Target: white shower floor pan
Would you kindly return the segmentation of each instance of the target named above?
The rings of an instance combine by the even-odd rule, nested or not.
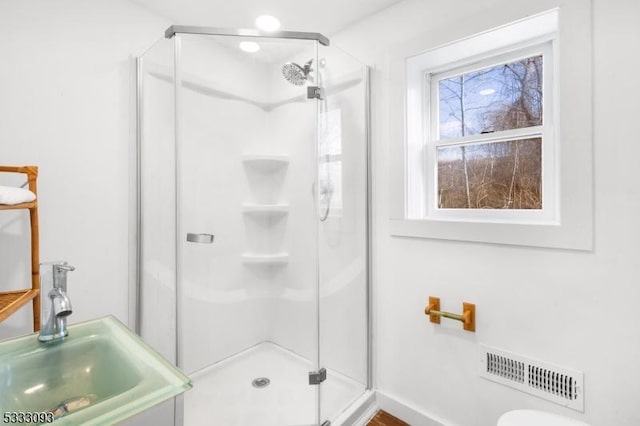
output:
[[[312,370],[312,363],[306,359],[273,343],[264,342],[192,375],[193,389],[184,394],[184,426],[248,426],[252,425],[269,426],[307,426],[316,425],[317,407],[317,386],[308,385],[308,372]],[[327,420],[327,416],[336,416],[350,405],[365,391],[365,385],[339,373],[328,369],[327,380],[323,383],[321,392],[323,415],[322,421]],[[252,380],[263,377],[267,378],[271,381],[268,386],[260,388],[252,387]]]

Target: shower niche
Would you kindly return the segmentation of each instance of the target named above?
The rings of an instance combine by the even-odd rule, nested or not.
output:
[[[289,204],[282,194],[287,176],[287,170],[290,160],[288,155],[251,155],[242,155],[242,161],[244,166],[249,189],[249,201],[243,204],[242,209],[245,219],[245,232],[247,240],[247,251],[241,255],[243,263],[248,266],[273,267],[284,266],[288,263],[289,255],[284,240],[287,229],[287,218],[289,211]]]
[[[244,426],[248,424],[283,426],[351,423],[361,404],[371,401],[369,355],[368,211],[367,68],[318,34],[281,32],[271,35],[248,31],[174,26],[138,60],[139,108],[139,231],[138,329],[143,338],[192,377],[195,388],[173,407],[177,424],[191,425],[218,424]],[[188,242],[186,233],[215,235],[211,245]],[[326,371],[326,379],[310,386],[310,373]],[[240,48],[245,41],[258,44],[258,51],[248,53]]]

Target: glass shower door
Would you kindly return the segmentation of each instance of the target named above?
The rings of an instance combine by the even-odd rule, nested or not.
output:
[[[320,398],[321,419],[333,421],[368,388],[368,243],[367,171],[368,157],[367,126],[367,68],[362,64],[335,46],[319,46],[320,84],[324,89],[325,97],[319,103],[318,147],[320,200],[319,209],[319,328],[320,366],[327,368],[327,380],[321,385]]]
[[[178,60],[177,79],[178,249],[178,364],[194,380],[194,389],[184,396],[185,426],[217,424],[228,426],[257,424],[277,426],[318,424],[317,387],[308,384],[308,372],[316,369],[318,364],[317,259],[318,222],[313,190],[316,186],[316,102],[307,99],[306,82],[301,85],[292,84],[283,77],[284,63],[317,63],[316,43],[311,41],[243,38],[232,36],[198,36],[180,35],[176,37]]]

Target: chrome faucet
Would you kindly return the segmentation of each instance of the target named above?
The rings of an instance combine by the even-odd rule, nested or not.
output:
[[[67,262],[57,261],[59,262],[48,262],[40,264],[41,319],[41,323],[40,334],[38,338],[41,342],[46,342],[60,339],[68,335],[67,324],[67,316],[72,313],[71,303],[67,295],[67,272],[75,270],[73,266],[68,265]]]

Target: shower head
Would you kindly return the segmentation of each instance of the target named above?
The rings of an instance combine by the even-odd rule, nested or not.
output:
[[[293,62],[289,62],[285,63],[282,67],[282,73],[285,79],[296,86],[300,86],[304,84],[306,80],[310,78],[309,74],[312,70],[311,65],[314,59],[310,59],[304,66],[297,65],[299,64]]]

